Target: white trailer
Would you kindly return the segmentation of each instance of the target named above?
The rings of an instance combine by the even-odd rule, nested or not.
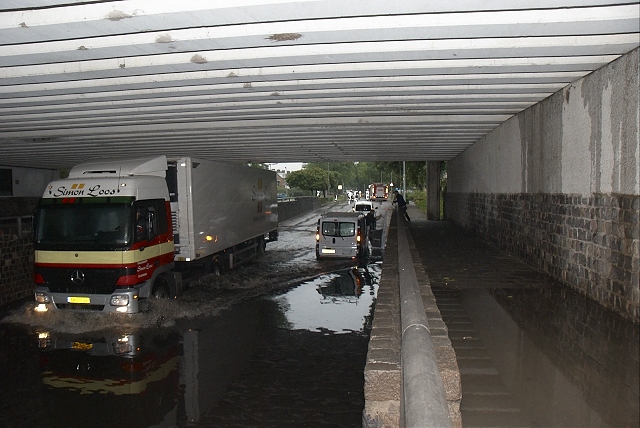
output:
[[[176,261],[210,260],[214,269],[232,268],[245,259],[245,255],[256,246],[259,252],[264,251],[267,240],[276,240],[278,227],[276,178],[274,172],[258,168],[253,168],[238,164],[201,160],[185,157],[169,160],[168,164],[167,181],[169,188],[173,221]]]

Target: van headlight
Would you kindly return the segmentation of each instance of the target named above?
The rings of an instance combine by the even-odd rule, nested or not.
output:
[[[129,303],[129,296],[125,294],[126,295],[112,295],[110,301],[110,305],[113,306],[127,306]]]

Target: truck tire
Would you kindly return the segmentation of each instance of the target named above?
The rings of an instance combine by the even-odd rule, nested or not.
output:
[[[262,238],[258,238],[258,243],[257,241],[258,246],[257,248],[258,254],[262,255],[263,254],[266,252],[266,242],[263,236]]]
[[[168,299],[172,297],[169,285],[163,276],[159,276],[154,283],[152,294],[153,297],[157,299]]]
[[[221,269],[219,264],[217,263],[213,263],[212,266],[211,273],[215,276],[220,276],[221,274]]]

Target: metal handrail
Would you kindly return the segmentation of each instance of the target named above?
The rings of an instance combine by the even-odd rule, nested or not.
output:
[[[400,309],[402,328],[401,360],[403,383],[402,407],[404,411],[404,427],[425,427],[444,428],[452,426],[449,414],[447,401],[443,383],[437,363],[435,351],[430,332],[405,230],[403,216],[398,214],[397,218],[398,244],[398,268],[400,295]]]

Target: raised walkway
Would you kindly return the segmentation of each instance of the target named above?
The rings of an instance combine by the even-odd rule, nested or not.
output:
[[[573,426],[585,421],[585,426],[638,426],[638,342],[638,325],[569,289],[538,270],[448,221],[431,221],[415,206],[409,206],[411,224],[403,223],[424,306],[447,399],[452,426],[476,427]],[[395,214],[390,224],[365,372],[365,410],[363,421],[365,427],[394,427],[417,426],[407,423],[403,406],[401,316],[398,255],[398,233]],[[424,407],[432,405],[433,400],[424,399]]]

